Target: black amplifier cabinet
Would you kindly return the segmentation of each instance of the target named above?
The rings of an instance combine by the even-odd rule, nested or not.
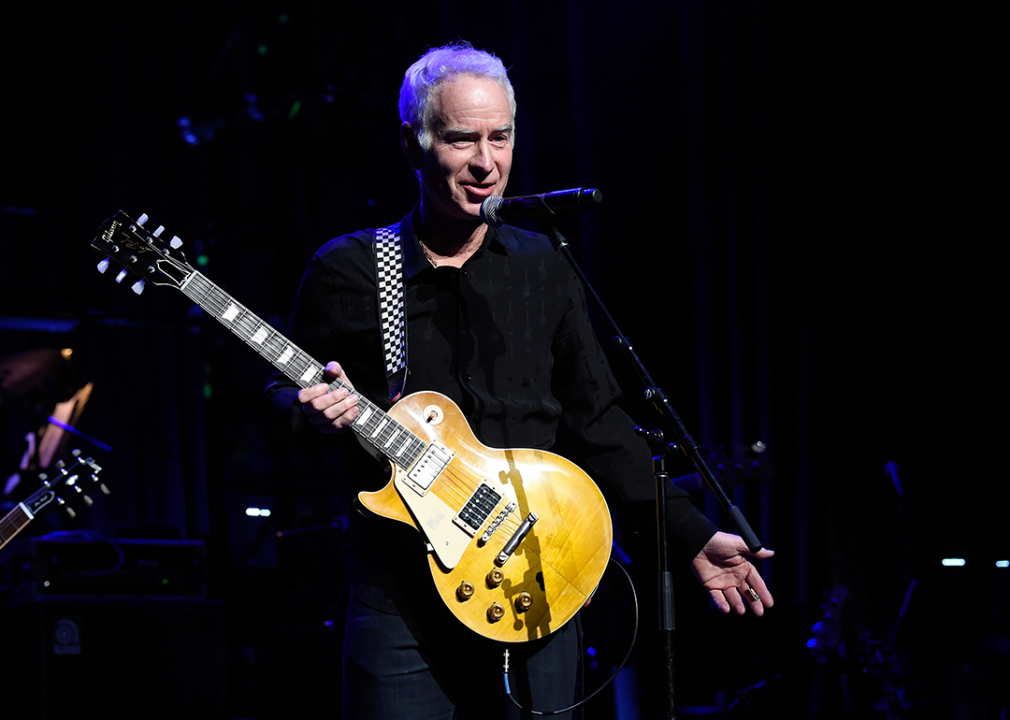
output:
[[[40,538],[21,538],[7,545],[0,556],[0,637],[4,651],[0,655],[0,693],[3,718],[58,720],[77,718],[224,718],[226,714],[226,670],[225,609],[222,603],[205,600],[204,548],[201,542],[102,539],[56,534]]]
[[[0,604],[29,602],[43,598],[97,596],[179,598],[203,598],[206,594],[205,581],[204,544],[198,541],[118,539],[91,538],[84,536],[54,534],[41,538],[29,537],[11,542],[0,556]]]

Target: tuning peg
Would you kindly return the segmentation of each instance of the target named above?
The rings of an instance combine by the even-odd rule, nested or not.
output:
[[[145,284],[145,280],[143,277],[131,286],[131,288],[135,293],[139,295],[143,292]]]
[[[85,494],[84,496],[83,494],[83,500],[86,505],[90,507],[93,506],[93,502],[92,498]]]
[[[62,459],[56,462],[56,468],[62,471],[65,466],[65,462]]]
[[[173,249],[178,249],[183,245],[183,241],[177,236],[173,236],[170,242],[170,247]]]
[[[121,283],[124,278],[126,277],[127,273],[128,272],[124,269],[119,272],[116,278],[116,283]]]
[[[147,214],[145,213],[141,214],[137,221],[137,225],[142,226],[146,223],[149,218]]]
[[[160,236],[163,232],[165,228],[161,225],[152,233],[154,237],[160,237]]]
[[[75,458],[79,458],[81,454],[81,450],[79,449],[75,449],[71,451],[71,455]]]
[[[72,518],[76,518],[76,514],[72,507],[68,506],[62,498],[57,496],[56,501],[59,506],[66,510],[67,514]]]
[[[107,270],[110,264],[110,258],[106,258],[97,264],[97,268],[100,273],[104,274]]]
[[[101,483],[99,487],[102,493],[106,495],[110,495],[111,493],[110,491],[104,483]]]

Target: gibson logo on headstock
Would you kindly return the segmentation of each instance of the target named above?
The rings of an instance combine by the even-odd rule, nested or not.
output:
[[[115,233],[117,229],[121,224],[120,222],[113,220],[111,224],[107,230],[102,234],[101,238],[107,242],[112,242],[112,238]]]

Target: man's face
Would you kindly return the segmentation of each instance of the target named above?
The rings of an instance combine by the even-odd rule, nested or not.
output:
[[[512,118],[506,94],[497,82],[483,77],[461,75],[444,83],[436,92],[434,100],[435,116],[431,127],[433,141],[430,150],[421,152],[420,167],[422,188],[427,210],[448,219],[480,221],[480,206],[489,195],[504,195],[512,160]]]

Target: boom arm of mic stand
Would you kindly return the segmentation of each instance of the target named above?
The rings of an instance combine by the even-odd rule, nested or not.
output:
[[[620,331],[615,321],[572,256],[568,242],[555,226],[550,226],[552,241],[556,250],[565,257],[580,280],[593,297],[614,331],[618,345],[638,374],[645,387],[645,395],[659,414],[665,438],[672,437],[695,466],[705,482],[734,523],[739,534],[751,552],[756,553],[762,549],[762,545],[738,506],[732,504],[729,498],[702,456],[700,448],[689,433],[664,392],[654,381],[628,340]]]

